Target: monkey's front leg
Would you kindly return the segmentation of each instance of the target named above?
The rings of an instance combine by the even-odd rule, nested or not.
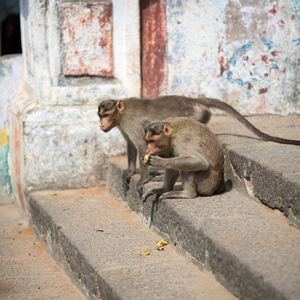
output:
[[[149,169],[145,166],[143,162],[143,158],[141,156],[140,158],[140,178],[137,184],[137,190],[140,196],[142,195],[143,187],[145,183],[149,182],[150,178],[149,177]]]
[[[126,184],[129,184],[131,178],[136,172],[136,164],[137,150],[135,146],[131,140],[127,140],[127,147],[128,165],[128,169],[125,174],[125,178]]]
[[[136,186],[137,188],[137,190],[140,196],[142,196],[143,187],[145,183],[146,183],[150,180],[149,175],[149,168],[146,167],[143,162],[144,156],[146,152],[147,146],[146,142],[143,140],[138,139],[136,142],[137,149],[139,161],[140,178]]]

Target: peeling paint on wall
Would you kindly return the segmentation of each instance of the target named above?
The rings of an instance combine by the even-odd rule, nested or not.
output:
[[[300,1],[296,0],[294,0],[294,9],[295,11],[298,24],[300,27]]]
[[[9,203],[11,200],[12,191],[11,180],[9,170],[8,158],[9,154],[8,135],[7,131],[8,125],[8,117],[7,110],[10,99],[13,94],[17,92],[20,84],[21,78],[21,67],[22,59],[21,55],[13,55],[9,56],[4,56],[0,57],[0,204]]]
[[[112,35],[112,4],[108,2],[100,2],[98,3],[63,3],[61,7],[62,31],[63,57],[63,75],[86,75],[113,76],[113,58]]]
[[[24,167],[23,169],[24,164],[23,157],[24,159],[23,148],[23,143],[22,145],[23,140],[22,136],[23,134],[22,127],[22,123],[18,117],[10,115],[10,144],[9,142],[10,148],[10,172],[12,177],[11,180],[14,193],[18,207],[20,207],[24,210],[26,205],[25,200],[23,189],[23,173]]]
[[[232,105],[244,114],[259,114],[263,113],[282,114],[300,113],[300,29],[298,21],[299,9],[299,0],[293,2],[287,0],[275,1],[264,0],[260,1],[239,0],[235,1],[221,0],[217,1],[205,0],[200,2],[196,0],[180,1],[171,0],[166,2],[167,16],[167,41],[168,83],[167,94],[180,94],[196,97],[200,96],[217,97]]]
[[[6,130],[2,128],[1,130],[0,128],[0,140],[1,138],[0,145],[0,204],[9,203],[11,198],[12,190],[9,172],[8,159],[9,147],[7,141],[7,137]],[[6,142],[2,142],[5,138]]]
[[[165,0],[153,1],[155,0],[142,0],[140,9],[141,11],[142,58],[142,91],[143,97],[147,98],[156,97],[161,94],[166,92],[167,73],[166,50],[167,37],[166,26],[166,15]]]

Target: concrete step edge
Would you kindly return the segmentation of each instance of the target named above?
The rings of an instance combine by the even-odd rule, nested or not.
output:
[[[265,205],[273,209],[279,209],[288,219],[288,223],[296,228],[300,229],[300,213],[299,209],[300,189],[300,174],[284,174],[269,164],[259,159],[255,158],[255,152],[251,155],[251,150],[242,148],[237,148],[223,142],[223,146],[225,150],[225,170],[226,178],[232,181],[234,186],[241,192],[248,196],[256,199]],[[256,152],[258,147],[253,147]],[[278,147],[278,144],[272,147]]]

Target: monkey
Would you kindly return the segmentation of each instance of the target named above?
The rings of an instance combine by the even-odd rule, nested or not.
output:
[[[129,182],[132,175],[136,174],[136,159],[138,153],[140,170],[140,178],[137,184],[137,190],[141,196],[143,185],[150,180],[148,170],[143,163],[143,156],[146,151],[147,145],[144,139],[144,128],[152,122],[157,121],[161,121],[170,117],[189,117],[204,124],[209,122],[211,115],[210,108],[215,108],[227,112],[239,121],[260,138],[266,141],[271,141],[284,144],[300,145],[300,141],[285,139],[265,134],[255,127],[237,111],[231,106],[220,100],[212,98],[191,98],[183,96],[178,96],[171,95],[167,96],[163,96],[151,99],[129,98],[118,100],[109,99],[101,102],[98,107],[98,115],[100,119],[100,127],[104,132],[108,132],[113,128],[117,126],[127,142],[128,169],[124,179]]]
[[[136,173],[136,164],[137,152],[139,158],[140,178],[137,184],[137,190],[141,196],[144,183],[150,181],[148,169],[143,165],[143,157],[146,151],[147,145],[144,139],[144,127],[154,121],[160,121],[169,117],[176,116],[188,116],[194,118],[200,122],[207,123],[210,119],[211,114],[210,110],[207,106],[200,103],[189,101],[181,96],[163,96],[153,99],[148,99],[130,98],[119,100],[108,99],[101,102],[98,107],[98,115],[100,119],[100,127],[103,132],[108,132],[113,128],[117,126],[127,143],[128,169],[125,175],[125,181],[129,182],[131,177]]]
[[[220,193],[225,191],[226,187],[224,179],[224,158],[221,144],[216,135],[205,125],[187,117],[178,117],[174,118],[169,118],[160,122],[155,122],[149,125],[145,129],[145,140],[147,144],[146,154],[150,155],[147,165],[166,170],[165,178],[163,188],[151,190],[143,195],[141,201],[145,202],[149,196],[155,194],[159,199],[172,198],[194,198],[198,196],[209,196],[215,193]],[[183,191],[174,191],[173,188],[179,174],[182,182]]]

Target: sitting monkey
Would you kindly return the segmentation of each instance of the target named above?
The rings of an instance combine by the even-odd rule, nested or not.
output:
[[[164,183],[162,189],[151,190],[144,194],[141,201],[145,202],[149,196],[154,194],[162,199],[167,198],[194,198],[200,195],[210,195],[217,193],[224,192],[226,188],[224,180],[224,158],[221,144],[215,134],[211,132],[207,126],[187,117],[168,118],[161,122],[155,122],[149,125],[145,129],[145,139],[147,143],[147,152],[150,156],[147,165],[166,170]],[[180,173],[183,189],[183,191],[173,191],[173,187]]]

